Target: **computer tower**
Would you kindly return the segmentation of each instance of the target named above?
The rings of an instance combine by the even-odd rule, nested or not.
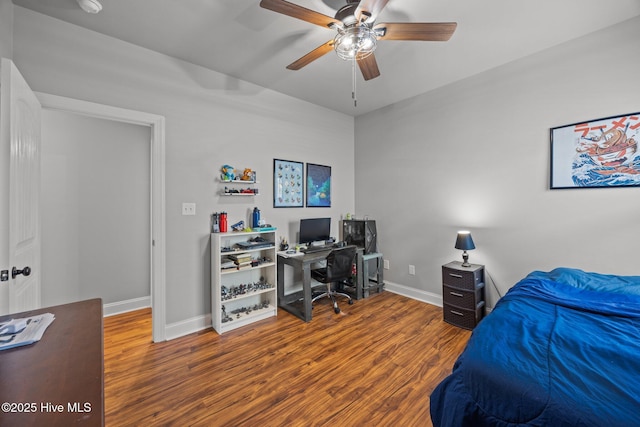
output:
[[[350,245],[355,245],[364,249],[364,254],[374,253],[377,252],[377,232],[375,220],[344,220],[342,226],[342,235],[341,240]]]

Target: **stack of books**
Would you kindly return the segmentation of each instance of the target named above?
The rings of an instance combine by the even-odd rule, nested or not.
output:
[[[222,258],[221,265],[221,269],[224,270],[232,269],[236,269],[237,267],[234,260],[227,256],[226,256]]]
[[[250,254],[248,253],[240,253],[236,254],[230,254],[226,256],[233,261],[237,269],[248,268],[250,268],[252,259]]]

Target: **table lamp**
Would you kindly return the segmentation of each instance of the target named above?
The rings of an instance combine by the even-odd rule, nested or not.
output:
[[[455,246],[456,249],[463,250],[463,260],[462,267],[469,267],[472,265],[468,261],[469,257],[466,250],[471,250],[475,249],[475,247],[470,231],[459,231],[457,235]]]

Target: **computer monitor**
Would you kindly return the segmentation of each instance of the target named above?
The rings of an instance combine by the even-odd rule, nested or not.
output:
[[[309,218],[309,219],[300,219],[299,239],[299,243],[304,244],[310,244],[314,242],[330,240],[331,218]]]

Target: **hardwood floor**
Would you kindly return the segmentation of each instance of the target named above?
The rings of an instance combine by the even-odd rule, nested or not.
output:
[[[151,342],[151,311],[143,310],[105,318],[105,401],[107,426],[155,425],[236,426],[315,426],[327,425],[356,426],[432,426],[429,415],[429,396],[434,387],[448,374],[471,333],[443,322],[440,308],[388,292],[384,292],[355,302],[351,306],[341,300],[343,313],[336,315],[326,299],[315,304],[313,321],[306,323],[280,309],[277,318],[268,319],[221,336],[211,329],[170,341],[156,344]]]

